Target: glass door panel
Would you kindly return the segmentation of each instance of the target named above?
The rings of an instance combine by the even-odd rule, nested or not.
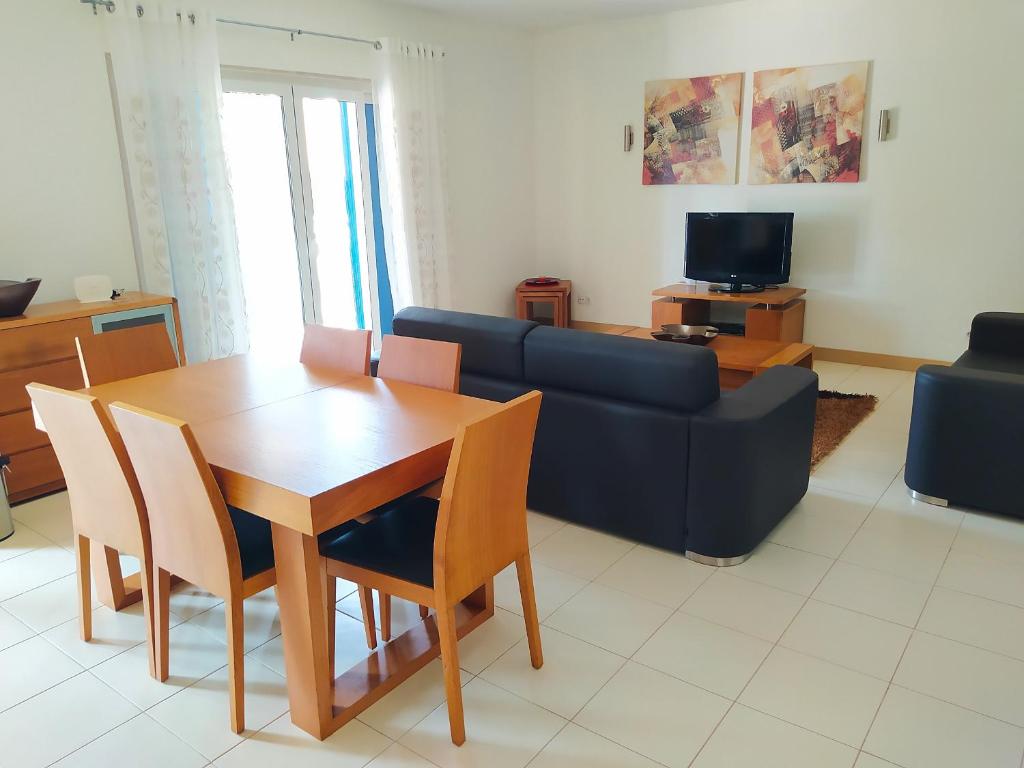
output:
[[[360,140],[364,118],[360,104],[335,97],[303,96],[298,114],[303,175],[307,182],[306,224],[311,236],[310,256],[314,278],[314,291],[320,322],[329,326],[351,328],[370,328],[372,324],[370,301],[370,265],[367,258],[367,235],[365,225],[363,163]]]
[[[304,316],[302,283],[286,141],[283,98],[279,94],[229,91],[224,94],[222,125],[225,149],[229,165],[249,328],[250,346],[253,351],[283,354],[295,349],[302,335]]]
[[[232,186],[252,349],[291,356],[301,337],[304,323],[374,330],[376,344],[382,329],[390,330],[392,308],[385,255],[372,103],[367,82],[347,81],[347,85],[274,73],[239,70],[224,74],[223,126],[225,147],[232,174]]]

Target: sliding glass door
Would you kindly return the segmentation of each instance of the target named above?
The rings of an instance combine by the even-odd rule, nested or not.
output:
[[[373,124],[373,106],[368,93],[355,84],[270,78],[265,75],[225,73],[223,118],[225,146],[230,168],[252,350],[280,352],[297,344],[304,323],[389,331],[391,316],[390,288],[387,280]]]

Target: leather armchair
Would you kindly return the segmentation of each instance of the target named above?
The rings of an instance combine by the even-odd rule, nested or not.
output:
[[[1021,494],[1021,471],[1024,466],[1024,314],[1004,313],[982,313],[973,320],[969,348],[951,367],[925,365],[917,371],[905,476],[907,486],[925,501],[942,505],[949,503],[1024,518],[1024,498]]]

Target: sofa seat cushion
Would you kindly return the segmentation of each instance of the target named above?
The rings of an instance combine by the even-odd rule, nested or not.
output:
[[[973,350],[968,350],[961,355],[953,366],[976,370],[989,371],[1024,375],[1024,357],[1016,357]]]
[[[717,400],[720,394],[716,354],[711,349],[560,328],[538,327],[528,334],[524,343],[525,374],[529,385],[548,387],[689,413],[701,410]]]
[[[367,524],[358,526],[332,541],[320,541],[320,553],[325,557],[429,587],[433,587],[433,563],[434,535],[438,513],[438,500],[426,497],[416,497],[399,502]]]
[[[396,335],[452,342],[462,344],[461,361],[461,372],[512,380],[522,380],[524,374],[523,357],[523,339],[537,324],[530,321],[408,306],[394,317],[393,330]]]

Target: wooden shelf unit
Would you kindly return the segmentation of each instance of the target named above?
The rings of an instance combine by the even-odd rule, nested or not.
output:
[[[703,286],[684,284],[672,284],[653,291],[651,326],[658,329],[665,324],[676,323],[702,325],[709,324],[710,312],[712,303],[726,303],[747,305],[745,320],[745,337],[751,339],[790,342],[802,342],[805,310],[805,301],[801,298],[806,292],[804,288],[786,287],[767,289],[763,292],[735,294],[714,292]]]
[[[84,384],[75,344],[75,337],[87,336],[115,328],[120,324],[163,322],[167,325],[172,341],[176,343],[179,360],[184,358],[176,299],[128,291],[118,300],[83,304],[75,300],[40,304],[29,307],[23,315],[0,319],[0,452],[11,456],[10,472],[6,476],[9,500],[15,504],[65,487],[58,462],[45,434],[35,429],[26,383],[37,382],[72,390],[83,388]]]

